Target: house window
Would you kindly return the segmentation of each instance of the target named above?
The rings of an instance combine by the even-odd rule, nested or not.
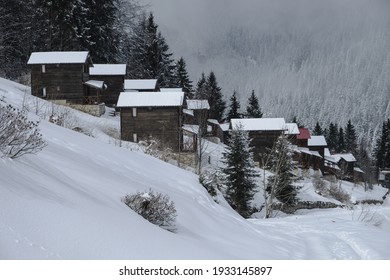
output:
[[[137,139],[137,134],[135,133],[133,133],[133,142],[137,143],[138,142]]]
[[[132,116],[135,117],[137,116],[137,108],[132,108]]]
[[[56,88],[58,93],[60,90],[60,86],[56,86],[58,87]]]
[[[153,109],[154,108],[150,106],[146,109],[149,111],[152,111]]]
[[[47,96],[46,89],[46,88],[45,86],[42,90],[42,96],[45,97]]]
[[[45,65],[42,65],[42,70],[41,68],[42,72],[42,73],[46,73],[46,69]]]

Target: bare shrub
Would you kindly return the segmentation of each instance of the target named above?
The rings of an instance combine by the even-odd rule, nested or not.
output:
[[[172,148],[168,146],[162,144],[160,140],[152,138],[147,140],[141,141],[139,141],[139,145],[144,152],[144,153],[167,162],[168,161],[174,158],[174,152]]]
[[[170,201],[170,198],[166,195],[153,191],[150,189],[145,192],[138,192],[134,194],[127,195],[121,199],[126,205],[151,223],[169,231],[174,232],[177,230],[175,225],[177,214],[174,202]]]
[[[42,150],[47,144],[42,138],[42,136],[38,127],[38,122],[29,121],[25,113],[25,112],[19,110],[10,105],[5,106],[0,104],[0,150],[4,156],[15,159],[26,154],[34,154]]]
[[[383,221],[383,217],[381,217],[373,207],[368,204],[362,204],[358,206],[357,206],[352,213],[352,220],[359,221],[373,225],[377,227],[381,225]]]
[[[329,189],[329,196],[330,196],[339,201],[343,203],[350,203],[350,200],[351,198],[349,194],[343,191],[343,190],[333,183],[332,183]]]
[[[322,179],[320,177],[317,173],[314,178],[313,177],[312,182],[316,192],[321,195],[328,195],[329,191],[327,187],[327,186],[326,182]]]

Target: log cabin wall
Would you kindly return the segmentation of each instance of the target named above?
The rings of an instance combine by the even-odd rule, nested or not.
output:
[[[123,140],[137,142],[144,140],[154,139],[158,139],[163,147],[169,147],[176,151],[179,150],[179,137],[181,137],[180,128],[180,113],[181,107],[136,107],[136,116],[133,116],[133,108],[129,108],[121,108],[121,139]]]

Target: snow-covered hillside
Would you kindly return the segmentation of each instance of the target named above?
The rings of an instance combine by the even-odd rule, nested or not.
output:
[[[94,138],[41,120],[40,128],[48,146],[37,155],[30,155],[14,160],[0,157],[0,259],[390,259],[390,205],[386,205],[362,210],[347,210],[343,209],[302,211],[292,216],[282,216],[267,220],[259,219],[245,220],[223,202],[217,205],[199,183],[196,175],[139,152],[115,145],[104,133],[108,126],[117,126],[117,118],[104,117],[96,118],[71,110],[72,116],[85,125],[90,126]],[[169,232],[151,224],[128,208],[121,200],[124,195],[150,189],[167,194],[175,202],[178,214],[176,233]],[[33,105],[38,102],[28,94],[28,88],[0,78],[0,96],[6,102],[18,107],[31,105],[29,117],[37,119]],[[362,221],[360,213],[367,213],[382,223],[378,225],[370,220]]]

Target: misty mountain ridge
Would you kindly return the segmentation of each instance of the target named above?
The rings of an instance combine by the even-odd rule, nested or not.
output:
[[[276,116],[291,119],[295,116],[307,126],[313,128],[317,120],[325,127],[331,122],[344,126],[350,118],[361,136],[375,137],[380,130],[383,121],[390,116],[390,32],[390,11],[388,1],[376,0],[340,0],[256,1],[252,0],[238,1],[197,1],[193,3],[189,1],[168,0],[163,3],[156,1],[148,1],[157,21],[175,56],[182,56],[186,59],[191,76],[195,85],[202,72],[214,71],[227,101],[236,89],[243,109],[252,88],[256,92],[266,116]]]

